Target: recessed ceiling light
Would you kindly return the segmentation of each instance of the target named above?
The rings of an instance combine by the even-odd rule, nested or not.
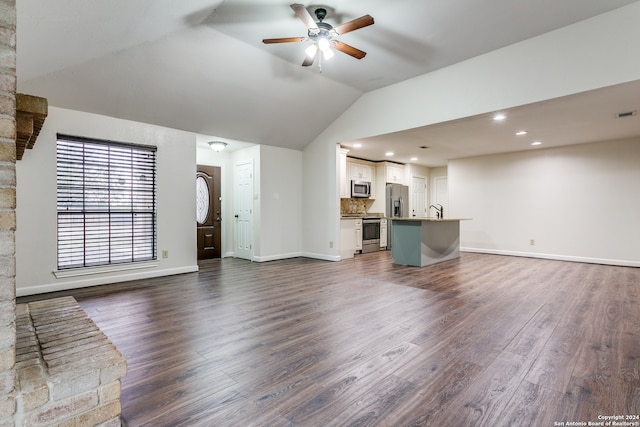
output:
[[[394,155],[394,152],[390,151],[389,151],[385,153],[385,156],[389,157]]]
[[[416,161],[419,159],[416,157],[411,157],[410,160],[412,161]]]
[[[493,118],[494,121],[501,121],[506,119],[506,115],[502,113],[497,113]]]
[[[530,144],[533,146],[537,146],[542,144],[543,143],[539,141],[535,141]]]
[[[523,130],[521,131],[516,132],[516,135],[519,136],[525,135],[529,132]]]
[[[362,144],[360,143],[354,143],[353,146],[354,148],[358,148],[362,147]]]

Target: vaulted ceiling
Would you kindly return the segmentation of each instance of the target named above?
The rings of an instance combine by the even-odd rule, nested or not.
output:
[[[325,0],[321,3],[308,5],[311,12],[319,5],[329,10],[325,20],[335,26],[366,14],[374,16],[375,24],[341,36],[340,40],[368,53],[361,61],[339,52],[320,66],[301,67],[307,42],[263,45],[262,38],[306,36],[306,27],[290,8],[290,1],[278,0],[135,0],[88,1],[84,0],[17,0],[18,91],[48,98],[50,105],[165,126],[239,141],[302,149],[347,109],[363,93],[420,75],[630,4],[632,0],[540,0],[534,1],[478,0]],[[436,163],[465,153],[464,147],[443,154]],[[424,137],[415,133],[397,135],[399,141]],[[443,126],[423,130],[443,131]]]

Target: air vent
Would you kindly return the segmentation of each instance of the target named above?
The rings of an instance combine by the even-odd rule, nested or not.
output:
[[[617,113],[616,116],[618,118],[622,118],[627,117],[634,116],[637,114],[637,110],[632,111]]]

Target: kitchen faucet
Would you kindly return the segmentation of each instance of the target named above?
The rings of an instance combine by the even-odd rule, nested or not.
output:
[[[436,211],[436,218],[441,219],[442,219],[444,215],[443,212],[443,206],[439,204],[434,204],[436,205],[431,205],[430,208],[434,208]]]

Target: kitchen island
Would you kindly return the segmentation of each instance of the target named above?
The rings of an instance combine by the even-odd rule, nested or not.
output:
[[[392,256],[395,264],[417,266],[421,267],[457,258],[459,257],[460,234],[460,222],[464,218],[392,218]]]

